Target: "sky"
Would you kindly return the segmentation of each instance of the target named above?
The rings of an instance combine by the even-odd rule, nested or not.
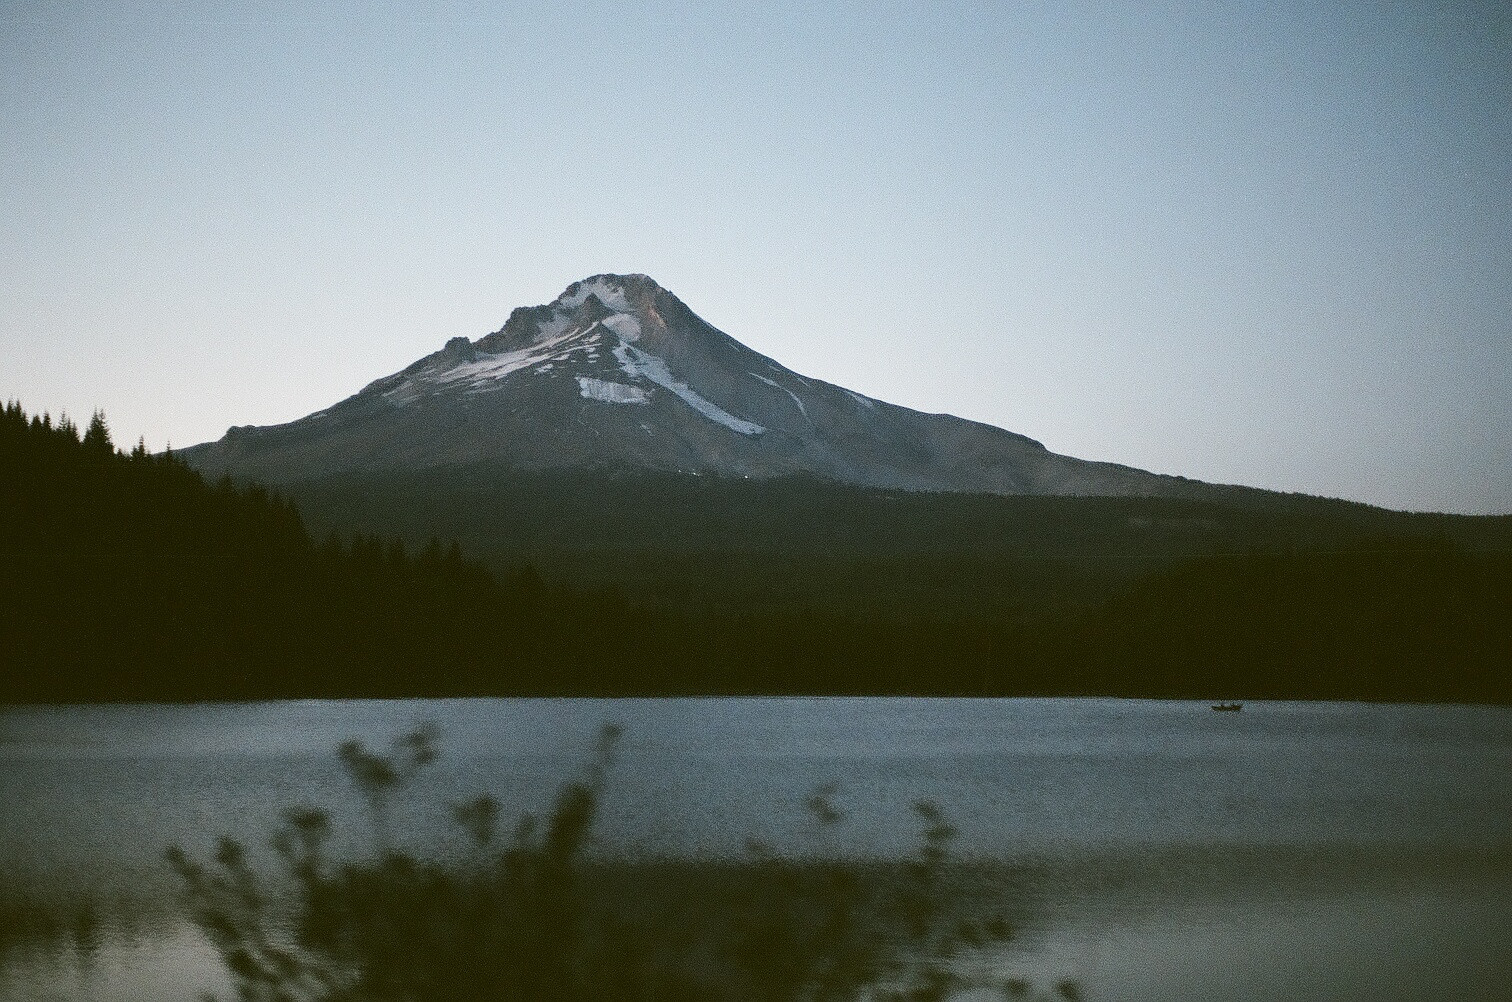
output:
[[[612,3],[55,2],[0,0],[0,397],[82,421],[103,407],[118,443],[184,446],[220,437],[231,424],[278,424],[326,407],[460,335],[474,339],[499,328],[513,307],[552,301],[570,282],[600,272],[645,272],[726,333],[798,372],[920,410],[955,414],[1031,435],[1056,452],[1206,480],[1347,498],[1398,509],[1512,513],[1512,17],[1492,3]]]

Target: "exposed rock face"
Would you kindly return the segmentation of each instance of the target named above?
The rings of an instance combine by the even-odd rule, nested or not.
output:
[[[552,304],[514,309],[502,328],[477,340],[451,338],[442,349],[321,412],[281,426],[231,428],[222,440],[183,450],[182,456],[203,472],[285,481],[350,470],[412,469],[485,460],[518,469],[647,469],[765,478],[801,472],[861,485],[919,490],[1062,495],[1203,495],[1206,484],[1057,455],[1025,436],[951,416],[927,414],[882,402],[790,371],[707,324],[672,294],[644,275],[599,275],[573,284]]]

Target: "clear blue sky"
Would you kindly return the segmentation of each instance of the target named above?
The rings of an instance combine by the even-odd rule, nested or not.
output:
[[[512,307],[549,301],[573,280],[601,271],[647,272],[722,330],[800,372],[922,410],[950,412],[1027,433],[1060,452],[1210,480],[1346,497],[1399,508],[1512,512],[1512,20],[1492,3],[1160,4],[774,4],[505,4],[0,2],[0,396],[82,419],[103,406],[120,441],[184,445],[219,437],[228,425],[280,423],[324,407],[458,336],[497,329]]]

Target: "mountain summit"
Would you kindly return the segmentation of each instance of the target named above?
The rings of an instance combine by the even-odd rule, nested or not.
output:
[[[332,407],[282,426],[231,428],[221,440],[182,450],[186,461],[205,472],[286,482],[335,472],[415,469],[486,461],[515,469],[645,469],[759,478],[805,473],[848,483],[910,490],[1067,495],[1201,495],[1211,488],[1196,482],[1057,455],[1025,436],[956,417],[918,412],[799,375],[720,332],[647,276],[603,274],[574,283],[549,305],[516,308],[501,329],[473,341],[461,336],[397,373],[380,379]]]

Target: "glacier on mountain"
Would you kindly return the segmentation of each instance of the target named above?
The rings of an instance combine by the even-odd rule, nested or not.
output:
[[[603,402],[625,404],[642,404],[649,401],[649,393],[643,388],[637,386],[578,375],[577,379],[580,389],[580,395],[584,398]]]
[[[767,430],[762,426],[736,417],[700,395],[687,384],[676,379],[663,359],[646,353],[623,339],[613,352],[623,371],[630,375],[643,377],[672,392],[699,413],[743,435],[759,435]]]

